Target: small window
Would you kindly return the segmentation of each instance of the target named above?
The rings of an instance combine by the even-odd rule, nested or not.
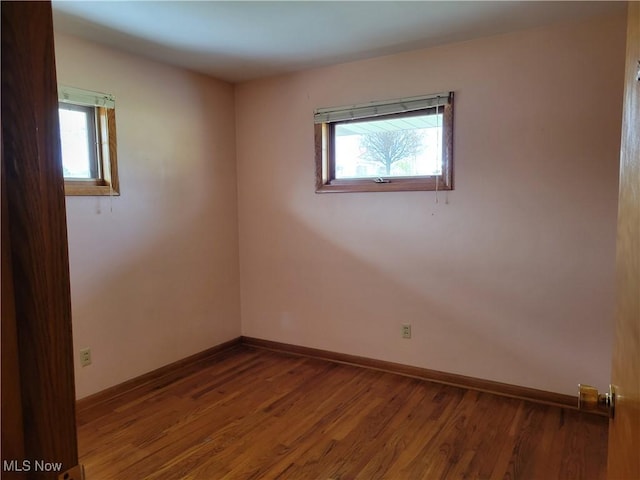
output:
[[[315,113],[316,187],[318,193],[436,190],[450,190],[454,187],[452,181],[453,159],[453,92],[440,94],[337,108],[318,109]]]
[[[88,91],[70,87],[59,86],[59,113],[62,162],[65,181],[65,195],[119,195],[119,185],[117,173],[115,114],[115,101],[112,95]]]

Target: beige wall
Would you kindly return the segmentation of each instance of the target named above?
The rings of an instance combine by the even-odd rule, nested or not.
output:
[[[80,398],[200,351],[240,335],[236,173],[233,87],[229,84],[94,45],[69,36],[55,35],[59,83],[115,94],[121,197],[67,197],[67,201],[77,394]],[[78,363],[78,350],[85,347],[92,348],[93,364],[82,369]]]
[[[615,232],[624,45],[624,17],[614,17],[581,24],[518,33],[342,65],[241,84],[236,89],[236,146],[238,163],[242,331],[244,335],[375,358],[574,395],[577,382],[608,385],[612,329]],[[455,90],[455,191],[448,194],[427,192],[343,194],[314,194],[313,109],[444,91]],[[413,339],[400,338],[400,323],[413,324]]]
[[[77,396],[83,397],[240,335],[245,335],[359,355],[564,393],[574,393],[577,381],[605,387],[609,379],[618,163],[624,46],[624,19],[616,17],[583,24],[517,33],[240,84],[234,86],[62,35],[55,35],[59,83],[112,93],[116,96],[121,197],[67,197],[75,354],[83,347],[92,348],[93,364],[82,369],[76,362]],[[435,197],[433,192],[315,195],[312,112],[316,108],[445,91],[456,91],[455,146],[455,191]],[[412,323],[413,339],[400,339],[400,323]]]

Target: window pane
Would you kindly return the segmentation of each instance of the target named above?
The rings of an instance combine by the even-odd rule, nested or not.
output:
[[[89,111],[81,107],[72,109],[64,108],[59,108],[62,158],[64,177],[71,178],[84,178],[89,179],[94,177],[95,166],[95,153],[93,144],[94,132],[92,117]]]
[[[335,123],[335,178],[391,177],[440,175],[442,171],[442,113],[416,116],[405,116],[381,120],[339,123]]]

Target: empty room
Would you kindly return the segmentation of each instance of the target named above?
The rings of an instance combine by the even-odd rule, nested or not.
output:
[[[640,3],[636,2],[140,1],[2,2],[2,479],[332,479],[640,479],[639,196]]]

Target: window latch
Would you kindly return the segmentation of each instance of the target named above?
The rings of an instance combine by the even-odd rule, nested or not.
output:
[[[387,179],[383,179],[382,177],[378,177],[374,179],[375,184],[376,183],[391,183],[391,181]]]

